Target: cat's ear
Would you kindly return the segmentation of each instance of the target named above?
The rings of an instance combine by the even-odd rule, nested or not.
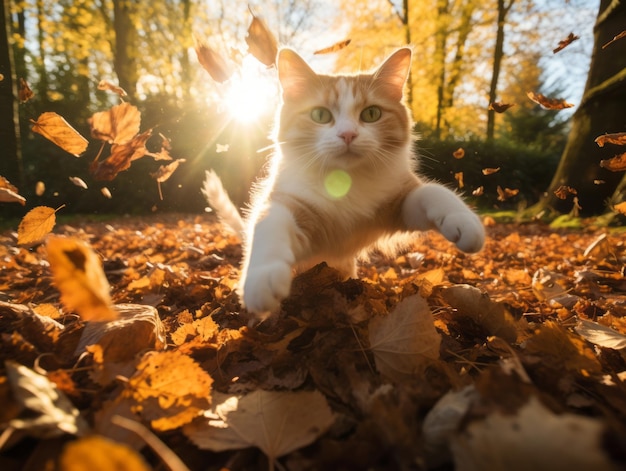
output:
[[[284,100],[293,99],[297,99],[309,93],[311,89],[317,82],[317,75],[301,57],[294,51],[288,48],[284,48],[279,51],[277,61],[278,74],[283,93]]]
[[[379,81],[389,96],[394,100],[400,101],[402,98],[404,85],[410,72],[411,58],[412,53],[410,48],[405,47],[397,50],[379,67],[375,74],[375,80]]]

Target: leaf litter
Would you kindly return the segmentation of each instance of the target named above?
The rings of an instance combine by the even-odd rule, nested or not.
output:
[[[71,470],[87,446],[113,469],[119,458],[133,464],[148,441],[129,429],[152,430],[188,469],[414,469],[499,469],[550,469],[581,463],[604,471],[624,466],[623,448],[626,438],[626,351],[625,250],[622,236],[605,230],[555,231],[543,225],[489,225],[487,246],[479,255],[462,255],[436,233],[420,236],[406,254],[389,261],[376,255],[361,266],[358,280],[343,280],[337,272],[322,264],[298,276],[279,316],[252,328],[235,292],[242,250],[237,236],[225,230],[214,216],[166,216],[114,220],[57,226],[47,245],[18,245],[14,232],[1,233],[0,305],[0,391],[5,407],[0,413],[2,451],[25,461],[32,455],[39,469],[51,458]],[[46,248],[55,238],[63,240],[61,272],[80,287],[68,290],[55,274],[57,261],[49,261]],[[42,389],[14,388],[9,369],[50,384]],[[88,320],[95,311],[93,299],[113,312],[114,321]],[[67,398],[23,408],[28,396]],[[33,437],[37,453],[19,454],[24,435]],[[66,436],[64,447],[48,446],[60,434]],[[138,427],[123,428],[115,424],[125,421]],[[159,468],[158,456],[146,465]]]

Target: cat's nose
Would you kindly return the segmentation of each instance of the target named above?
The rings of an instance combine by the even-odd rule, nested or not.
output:
[[[358,132],[354,131],[345,131],[338,134],[338,138],[339,137],[344,140],[344,142],[348,145],[358,136]]]

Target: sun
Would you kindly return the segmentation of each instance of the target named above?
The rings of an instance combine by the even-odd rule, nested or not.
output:
[[[233,120],[243,124],[247,124],[255,122],[265,115],[270,114],[276,105],[278,93],[275,71],[267,68],[251,56],[246,56],[243,60],[240,71],[236,72],[228,83],[222,101],[224,107]]]

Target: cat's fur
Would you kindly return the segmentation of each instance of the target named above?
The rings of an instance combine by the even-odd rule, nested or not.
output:
[[[454,192],[437,183],[425,183],[415,173],[410,114],[403,102],[403,88],[410,68],[411,52],[407,47],[395,51],[374,73],[351,75],[318,75],[291,49],[281,49],[277,64],[283,99],[275,135],[276,149],[268,177],[255,194],[245,226],[233,205],[225,202],[223,190],[216,175],[208,175],[204,190],[209,202],[230,225],[243,230],[244,252],[240,290],[244,304],[249,311],[260,314],[278,310],[281,301],[289,294],[294,269],[304,269],[323,261],[352,277],[356,276],[356,256],[387,237],[403,232],[436,229],[463,251],[472,252],[480,250],[484,241],[484,229],[479,219]],[[341,197],[331,196],[325,187],[325,180],[333,170],[341,170],[351,178],[351,185],[346,195]],[[331,119],[325,123],[328,116],[320,107],[331,113]],[[382,112],[377,120],[378,113],[371,106],[377,107]]]

